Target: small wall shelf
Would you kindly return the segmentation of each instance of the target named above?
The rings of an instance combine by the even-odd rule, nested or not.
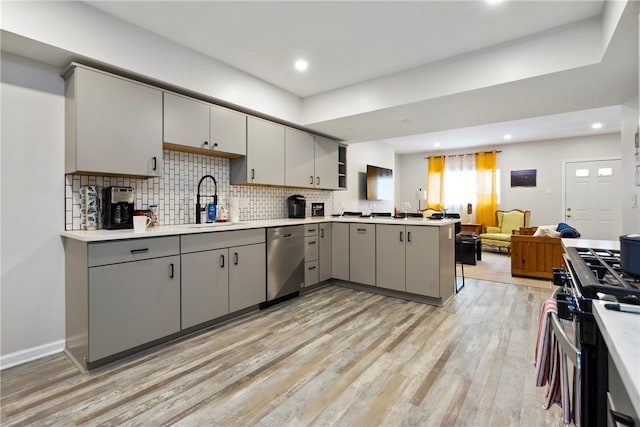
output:
[[[347,147],[342,145],[338,147],[338,187],[341,189],[347,189],[347,181],[346,177],[347,171]]]

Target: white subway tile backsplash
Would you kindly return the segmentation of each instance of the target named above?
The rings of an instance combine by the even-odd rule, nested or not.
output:
[[[287,210],[286,199],[292,194],[303,194],[307,199],[307,216],[311,216],[311,203],[316,202],[325,203],[325,213],[333,213],[333,192],[320,190],[240,185],[230,185],[230,163],[229,159],[165,150],[164,155],[163,173],[159,178],[145,179],[114,177],[65,175],[66,190],[65,195],[65,226],[67,230],[81,230],[80,217],[80,185],[96,185],[100,193],[107,186],[129,186],[135,189],[135,209],[148,209],[149,204],[158,203],[160,225],[175,225],[195,222],[195,203],[198,182],[205,175],[212,175],[217,181],[218,204],[229,208],[229,204],[232,199],[248,199],[248,207],[239,208],[241,221],[287,218]],[[214,183],[208,179],[203,182],[201,189],[201,195],[214,195]],[[209,199],[202,196],[202,204],[205,205]]]

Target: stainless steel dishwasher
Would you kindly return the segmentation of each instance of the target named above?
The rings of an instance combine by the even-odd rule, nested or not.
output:
[[[267,301],[270,301],[293,294],[297,294],[300,290],[304,283],[304,225],[291,226],[267,228]]]

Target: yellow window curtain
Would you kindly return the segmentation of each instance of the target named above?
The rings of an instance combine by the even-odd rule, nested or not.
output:
[[[476,154],[476,178],[477,192],[476,223],[483,224],[486,226],[496,226],[495,210],[497,210],[496,175],[496,150],[489,152],[481,152]]]
[[[445,156],[432,156],[428,158],[428,167],[427,188],[428,192],[427,199],[427,206],[429,209],[440,210],[444,205],[444,174]]]

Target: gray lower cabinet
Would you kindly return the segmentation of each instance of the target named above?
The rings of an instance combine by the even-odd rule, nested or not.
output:
[[[319,232],[318,236],[319,240],[318,269],[318,281],[323,282],[332,278],[332,223],[321,223],[319,226]]]
[[[162,136],[163,110],[162,90],[104,72],[81,66],[73,66],[66,75],[65,98],[65,173],[99,174],[153,177],[160,176],[163,156]]]
[[[265,233],[264,229],[258,229],[185,235],[181,236],[182,256],[182,329],[186,329],[215,319],[236,311],[256,305],[266,300],[266,264]]]
[[[349,232],[350,224],[346,223],[332,223],[332,251],[331,255],[332,263],[332,277],[336,279],[348,281],[350,279],[349,272],[350,268],[349,255]]]
[[[319,247],[318,224],[305,225],[305,234],[304,238],[305,248],[305,277],[304,282],[305,286],[309,286],[318,283],[319,279]]]
[[[184,254],[181,257],[183,271],[182,276],[182,330],[225,315],[229,313],[229,275],[228,248],[215,250]]]
[[[94,267],[89,268],[89,360],[94,361],[161,338],[180,331],[180,256],[171,256],[140,261]]]
[[[454,292],[455,288],[454,224],[440,227],[407,226],[406,253],[406,292],[438,298],[445,302]]]
[[[229,249],[230,262],[229,273],[229,309],[231,313],[249,307],[257,305],[262,302],[266,301],[266,247],[265,243],[261,243],[252,245],[233,247]]]
[[[66,352],[85,370],[95,362],[173,334],[180,331],[180,252],[179,236],[136,239],[120,241],[89,243],[65,238],[65,317]]]
[[[403,225],[376,225],[376,286],[383,288],[392,289],[400,291],[406,291],[405,281],[406,263],[405,247],[406,235],[406,227]]]
[[[351,223],[349,230],[349,281],[375,286],[376,282],[376,269],[375,264],[376,260],[375,251],[375,224],[359,224]]]

